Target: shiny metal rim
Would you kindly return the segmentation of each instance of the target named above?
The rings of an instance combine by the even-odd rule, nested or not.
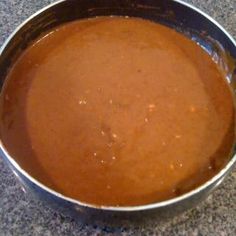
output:
[[[137,206],[118,207],[112,206],[97,206],[92,204],[88,204],[63,195],[49,188],[34,178],[30,175],[23,169],[20,166],[8,153],[0,139],[0,150],[8,160],[14,168],[20,172],[24,176],[37,186],[49,193],[65,201],[70,202],[79,206],[93,209],[109,211],[122,212],[133,212],[147,210],[151,210],[168,206],[178,203],[193,196],[198,193],[202,191],[214,183],[221,183],[220,179],[227,173],[236,162],[236,153],[232,158],[226,166],[216,175],[211,179],[202,185],[195,189],[189,192],[178,197],[172,199],[150,204]],[[67,0],[59,0],[43,8],[32,15],[16,28],[14,32],[7,39],[0,49],[0,56],[1,56],[6,47],[21,28],[22,28],[30,21],[35,17],[39,15],[46,10],[54,6],[66,1]],[[181,0],[171,0],[185,6],[195,11],[202,15],[214,24],[228,37],[236,48],[236,43],[231,35],[216,21],[211,17],[199,9],[190,4],[185,2]]]

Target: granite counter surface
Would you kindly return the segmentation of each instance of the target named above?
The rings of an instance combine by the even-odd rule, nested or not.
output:
[[[122,226],[118,228],[100,227],[83,224],[77,220],[63,215],[59,212],[53,210],[39,201],[23,192],[17,179],[0,158],[0,235],[78,235],[177,235],[236,235],[236,168],[218,189],[196,208],[170,220],[163,222],[147,223],[137,226]],[[0,46],[7,37],[23,20],[42,7],[54,1],[52,0],[0,0]],[[219,22],[236,38],[236,0],[185,0],[203,10]]]

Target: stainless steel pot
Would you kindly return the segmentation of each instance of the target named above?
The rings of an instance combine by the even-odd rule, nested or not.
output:
[[[236,59],[236,44],[233,39],[220,25],[207,15],[196,8],[179,0],[118,0],[61,0],[41,10],[26,20],[23,24],[19,26],[7,40],[0,50],[0,75],[1,87],[3,85],[8,69],[27,46],[42,33],[56,26],[76,19],[108,15],[132,16],[146,18],[167,25],[180,31],[195,40],[211,53],[215,53],[216,44],[221,45],[220,49],[230,54],[232,61]],[[107,207],[91,205],[69,198],[48,188],[28,174],[8,153],[1,142],[0,145],[0,154],[31,193],[35,193],[40,199],[44,200],[50,205],[58,207],[62,210],[86,220],[100,220],[101,222],[114,221],[118,222],[122,219],[139,219],[144,220],[143,216],[169,217],[192,207],[208,196],[212,190],[216,188],[230,171],[236,161],[235,151],[229,162],[219,173],[206,183],[195,189],[179,197],[169,200],[140,206],[128,207]],[[236,78],[232,67],[228,74],[229,82],[233,83]]]

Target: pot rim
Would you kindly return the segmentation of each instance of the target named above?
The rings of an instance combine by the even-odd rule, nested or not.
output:
[[[192,197],[210,186],[214,184],[219,185],[223,179],[224,175],[231,169],[236,162],[236,154],[233,154],[232,157],[225,167],[219,171],[216,175],[206,182],[198,187],[180,196],[171,199],[149,204],[133,206],[100,206],[79,201],[72,198],[66,196],[48,187],[33,177],[22,168],[14,159],[8,152],[0,138],[0,151],[7,159],[13,167],[34,184],[45,191],[60,199],[77,205],[81,207],[89,208],[97,210],[101,210],[119,212],[135,212],[139,211],[150,210],[166,207],[172,205],[177,204],[187,199]],[[67,0],[59,0],[46,6],[36,12],[29,17],[15,29],[5,41],[0,50],[0,57],[12,39],[18,32],[21,29],[29,22],[37,16],[50,8],[54,6],[62,3]],[[201,10],[194,6],[181,0],[172,0],[172,1],[191,9],[196,12],[203,16],[208,20],[218,27],[228,38],[233,44],[236,49],[236,43],[232,36],[215,20],[207,14]]]

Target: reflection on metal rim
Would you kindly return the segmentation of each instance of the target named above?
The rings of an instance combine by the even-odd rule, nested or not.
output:
[[[236,162],[236,155],[234,155],[225,167],[216,175],[211,179],[204,184],[193,190],[185,194],[175,198],[168,200],[156,203],[144,205],[127,207],[121,207],[99,206],[85,203],[65,196],[47,187],[35,179],[24,170],[20,166],[9,154],[0,140],[0,154],[6,158],[16,170],[37,186],[42,189],[51,194],[61,199],[66,201],[77,205],[83,207],[108,211],[121,212],[132,212],[148,210],[156,209],[165,207],[180,203],[182,201],[192,197],[196,194],[206,189],[215,183],[219,183],[222,178],[226,175]],[[0,58],[6,48],[11,42],[11,41],[20,29],[24,28],[25,25],[32,20],[37,16],[49,9],[57,5],[67,2],[66,0],[60,0],[45,7],[37,12],[31,16],[18,27],[16,29],[5,42],[0,49]],[[217,22],[209,16],[202,11],[195,7],[190,4],[184,2],[180,0],[174,0],[172,1],[191,9],[204,17],[209,21],[213,23],[219,30],[223,32],[236,48],[236,43],[231,35]]]

